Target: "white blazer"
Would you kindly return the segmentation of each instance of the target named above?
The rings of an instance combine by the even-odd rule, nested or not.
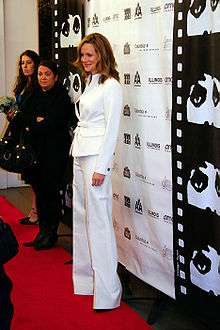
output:
[[[79,110],[75,106],[76,115],[79,119],[70,151],[73,157],[78,157],[92,155],[98,155],[95,172],[102,174],[106,174],[109,172],[112,165],[112,160],[117,140],[122,109],[122,88],[120,84],[116,79],[112,78],[107,79],[103,84],[99,83],[100,74],[91,75],[91,81],[87,83],[84,91],[79,100]]]

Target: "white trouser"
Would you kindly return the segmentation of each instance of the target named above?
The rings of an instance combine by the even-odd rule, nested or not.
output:
[[[75,157],[74,162],[73,197],[73,272],[74,294],[94,295],[93,306],[94,309],[111,309],[119,306],[121,297],[121,284],[117,272],[117,252],[114,229],[112,222],[112,191],[110,175],[105,176],[104,183],[100,186],[92,186],[92,176],[94,172],[97,156]]]

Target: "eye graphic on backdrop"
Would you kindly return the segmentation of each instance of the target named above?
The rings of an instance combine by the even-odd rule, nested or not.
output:
[[[220,128],[220,81],[214,77],[214,78],[207,74],[204,74],[204,79],[199,80],[191,86],[190,90],[190,94],[187,100],[187,121],[198,124],[203,124],[207,123],[216,127]]]
[[[213,293],[215,295],[220,295],[220,276],[219,271],[220,261],[220,257],[215,249],[208,245],[205,249],[197,251],[197,250],[193,251],[192,258],[190,262],[190,278],[192,283],[207,292]]]
[[[215,11],[217,7],[218,3],[219,5],[219,0],[211,0],[210,3],[211,3],[211,7],[212,11]]]
[[[213,33],[218,32],[220,31],[219,12],[220,9],[219,0],[191,0],[191,1],[187,17],[187,34],[188,36],[195,35],[200,35]]]
[[[61,26],[60,37],[60,47],[63,48],[73,47],[77,47],[82,37],[81,19],[79,15],[74,15],[68,14],[68,19],[65,20],[65,22],[63,22]]]
[[[187,186],[187,191],[188,203],[197,207],[201,209],[209,209],[214,212],[220,215],[220,170],[216,168],[211,164],[206,162],[202,165],[197,167],[191,170],[191,174]]]
[[[200,16],[204,11],[206,7],[206,0],[192,0],[191,3],[190,9],[190,13],[196,18],[200,17]]]
[[[80,76],[79,74],[74,74],[71,72],[69,72],[68,76],[63,80],[63,84],[68,91],[68,93],[70,97],[72,102],[75,103],[77,102],[81,94],[82,90],[82,86]]]

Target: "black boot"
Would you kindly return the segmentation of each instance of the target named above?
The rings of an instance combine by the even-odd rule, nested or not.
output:
[[[34,244],[34,248],[37,250],[44,250],[52,248],[56,243],[58,239],[58,237],[56,233],[49,233],[45,235],[41,240]]]
[[[45,233],[41,232],[39,232],[33,241],[25,242],[23,244],[24,246],[29,247],[33,247],[40,242],[40,241],[44,239],[45,235]]]

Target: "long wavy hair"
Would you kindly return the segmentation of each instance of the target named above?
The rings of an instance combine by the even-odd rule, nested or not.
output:
[[[13,90],[14,94],[16,95],[20,94],[24,90],[31,93],[38,85],[37,78],[37,69],[40,62],[40,57],[35,51],[31,50],[26,50],[20,55],[18,65],[18,75],[15,82],[15,86]],[[23,74],[22,65],[22,56],[28,56],[34,63],[34,71],[32,76],[29,82],[28,78]]]
[[[98,60],[96,70],[97,68],[97,73],[101,74],[100,79],[100,83],[104,83],[105,80],[111,77],[114,78],[119,81],[119,73],[116,68],[117,66],[111,45],[106,37],[99,33],[91,33],[83,38],[79,45],[77,49],[77,58],[74,64],[82,73],[83,78],[86,79],[90,74],[84,71],[83,66],[81,60],[81,50],[82,46],[86,43],[93,45],[94,48],[98,56]]]

